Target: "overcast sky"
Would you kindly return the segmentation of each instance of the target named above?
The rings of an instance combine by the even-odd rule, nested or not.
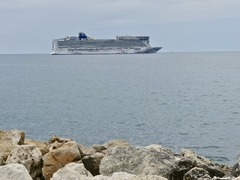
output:
[[[189,51],[240,51],[240,0],[0,0],[0,54],[11,53],[51,53],[51,47],[52,39],[70,36],[77,36],[80,31],[84,32],[89,36],[96,38],[115,38],[116,34],[123,35],[149,35],[152,46],[163,46],[162,52]]]

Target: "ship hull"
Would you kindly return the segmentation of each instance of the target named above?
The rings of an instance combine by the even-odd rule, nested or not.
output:
[[[54,51],[51,52],[51,55],[94,55],[117,54],[150,54],[158,52],[162,47],[153,47],[151,48],[139,50],[127,49],[111,49],[105,50],[91,49],[87,50],[79,49],[58,49]]]

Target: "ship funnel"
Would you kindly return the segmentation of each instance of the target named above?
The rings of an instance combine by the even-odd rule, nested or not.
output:
[[[86,39],[87,39],[87,37],[85,33],[81,32],[79,32],[79,37],[78,35],[79,40]]]

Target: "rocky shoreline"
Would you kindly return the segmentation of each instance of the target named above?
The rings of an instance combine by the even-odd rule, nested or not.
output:
[[[178,154],[165,147],[159,145],[139,146],[133,146],[123,140],[112,140],[101,145],[97,144],[86,147],[71,139],[63,138],[56,136],[52,136],[48,142],[25,139],[25,133],[20,130],[0,130],[0,180],[72,180],[161,180],[215,180],[220,179],[233,180],[240,180],[240,156],[233,167],[227,165],[217,164],[206,158],[199,156],[190,150],[184,149]]]

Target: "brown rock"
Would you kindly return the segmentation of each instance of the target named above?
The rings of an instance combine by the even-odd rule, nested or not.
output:
[[[49,180],[56,171],[67,164],[71,162],[76,161],[81,159],[81,155],[78,145],[75,141],[71,141],[62,145],[62,146],[57,149],[53,149],[43,156],[43,159],[44,165],[42,169],[42,173],[45,179],[45,180]]]
[[[50,138],[48,144],[49,142],[49,149],[56,149],[60,147],[64,144],[68,142],[73,141],[74,140],[67,138],[61,138],[57,136],[53,135],[55,136],[53,136]]]
[[[53,152],[52,154],[56,160],[62,164],[63,164],[63,166],[71,162],[76,161],[81,159],[81,154],[77,144],[75,141],[71,141],[73,142],[68,142],[64,144],[64,145],[59,148],[52,151]]]
[[[41,151],[42,155],[47,154],[45,153],[49,152],[48,146],[46,142],[44,141],[37,141],[29,139],[25,139],[24,144],[27,145],[34,145],[35,146]]]
[[[3,160],[6,160],[8,155],[9,155],[14,145],[22,145],[24,143],[25,133],[23,131],[19,130],[0,130],[0,156],[2,156]]]
[[[55,159],[53,155],[52,154],[53,149],[52,151],[50,151],[43,156],[43,162],[44,164],[42,170],[42,174],[45,180],[50,180],[53,174],[59,169],[63,167],[63,165]]]

